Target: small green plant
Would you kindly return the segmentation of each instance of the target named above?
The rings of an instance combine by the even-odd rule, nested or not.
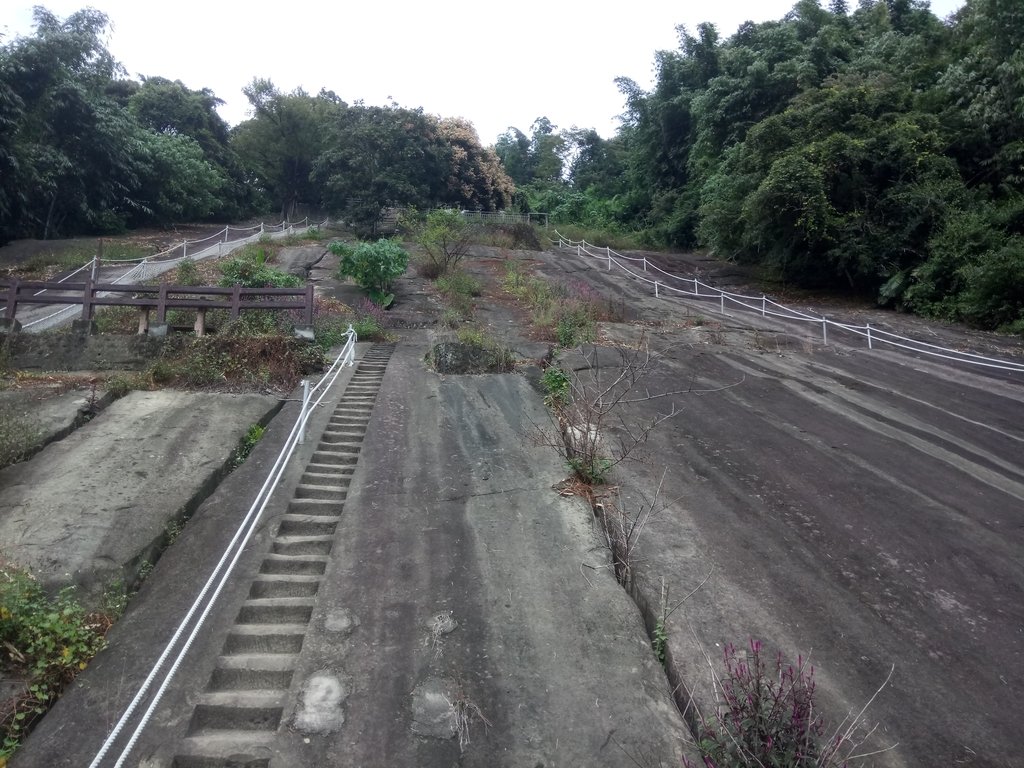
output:
[[[231,469],[236,468],[242,464],[250,454],[257,444],[262,438],[265,432],[265,427],[258,424],[253,424],[249,428],[232,455],[231,465]]]
[[[550,408],[565,406],[571,398],[571,380],[564,370],[556,366],[549,366],[541,376],[541,382],[546,392],[544,402]]]
[[[666,650],[668,637],[664,619],[660,618],[654,628],[652,635],[652,648],[656,657],[663,666],[666,662]]]
[[[390,292],[393,281],[402,275],[408,266],[409,254],[395,241],[382,238],[375,243],[362,242],[354,248],[343,243],[335,242],[328,246],[329,250],[340,257],[340,261],[337,273],[339,278],[351,277],[368,295],[373,302],[384,308],[390,307],[394,300],[394,294]]]

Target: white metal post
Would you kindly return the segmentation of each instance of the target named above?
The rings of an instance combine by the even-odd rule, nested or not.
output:
[[[724,314],[724,292],[720,291],[720,314]]]
[[[643,257],[643,271],[645,272],[649,271],[647,269],[647,262],[646,257]]]
[[[91,274],[91,279],[95,282],[97,274],[98,266],[98,255],[94,255],[92,263]]]
[[[694,288],[694,295],[697,296],[699,295],[698,288],[698,282],[696,278],[693,278]]]
[[[302,406],[300,414],[300,422],[301,426],[298,438],[298,442],[300,445],[305,443],[306,423],[307,413],[309,398],[309,381],[305,378],[302,382],[303,390]]]
[[[827,321],[823,315],[822,320],[823,344],[827,345],[828,341],[827,336]]]
[[[655,288],[655,296],[659,298],[659,284],[656,280],[654,284]]]
[[[762,296],[762,316],[763,318],[766,314],[766,297],[763,293]]]
[[[873,349],[873,347],[870,322],[866,324],[867,337],[868,345],[869,349]]]

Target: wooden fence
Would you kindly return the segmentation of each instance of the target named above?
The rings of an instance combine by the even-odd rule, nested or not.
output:
[[[2,279],[0,283],[0,297],[6,296],[5,318],[12,326],[19,305],[82,305],[81,320],[92,321],[95,308],[105,306],[133,306],[140,310],[139,333],[148,332],[150,311],[156,310],[155,323],[164,326],[168,309],[197,309],[196,332],[201,335],[205,330],[205,313],[212,309],[227,309],[232,320],[237,319],[243,310],[302,310],[302,323],[312,326],[314,292],[311,283],[303,288],[262,288],[206,286],[154,285],[132,285],[97,283],[90,280],[78,283],[64,282],[21,281],[16,279]]]

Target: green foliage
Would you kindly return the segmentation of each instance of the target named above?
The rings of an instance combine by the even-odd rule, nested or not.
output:
[[[0,468],[22,461],[35,453],[42,441],[42,426],[32,415],[19,413],[7,408],[0,408]]]
[[[547,393],[544,401],[547,406],[553,408],[567,405],[571,397],[571,380],[564,370],[556,366],[548,366],[541,377],[541,383]]]
[[[190,260],[183,260],[178,266],[176,272],[176,281],[179,285],[190,286],[200,285],[202,281],[194,261]]]
[[[506,273],[503,283],[505,290],[527,305],[531,312],[534,326],[564,347],[571,347],[597,339],[597,323],[601,321],[617,321],[622,319],[622,308],[606,298],[585,283],[577,282],[567,285],[558,283],[552,284],[541,278],[527,275],[518,261],[506,261]]]
[[[395,298],[390,292],[393,281],[404,273],[408,265],[409,255],[397,242],[383,238],[374,243],[362,242],[354,248],[338,242],[332,243],[328,246],[330,250],[341,258],[337,273],[339,278],[351,277],[369,296],[373,302],[384,308],[389,307]]]
[[[668,637],[665,622],[663,618],[659,618],[652,633],[652,648],[656,657],[663,666],[666,662],[666,653]]]
[[[104,631],[110,622],[102,617],[90,617],[76,600],[74,587],[67,587],[51,598],[28,572],[3,562],[0,566],[0,643],[10,665],[21,671],[28,683],[27,690],[0,724],[3,731],[3,743],[0,749],[0,757],[10,756],[30,728],[46,711],[64,689],[104,645]]]
[[[241,439],[238,445],[232,455],[229,468],[234,469],[241,465],[246,460],[265,433],[266,428],[259,424],[254,424],[249,427],[246,433]]]
[[[258,245],[251,244],[244,247],[237,255],[223,262],[220,266],[220,270],[223,275],[219,285],[226,286],[240,285],[247,287],[301,287],[304,283],[302,279],[273,268],[267,265],[268,251]]]
[[[469,225],[458,210],[448,209],[436,209],[427,214],[425,224],[418,234],[417,241],[423,248],[429,261],[432,265],[435,275],[442,275],[459,263],[467,253],[471,240],[471,233]]]
[[[574,455],[567,457],[567,464],[570,471],[582,482],[588,485],[602,485],[606,483],[609,474],[615,463],[609,458],[595,454],[584,454],[582,455]]]

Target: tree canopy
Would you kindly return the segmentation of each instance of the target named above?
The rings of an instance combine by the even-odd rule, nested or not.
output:
[[[650,244],[706,248],[720,257],[761,266],[766,274],[791,284],[844,289],[875,297],[881,303],[987,327],[1024,332],[1024,8],[1018,0],[970,0],[946,21],[933,16],[926,0],[859,0],[853,12],[845,0],[799,0],[781,20],[745,24],[725,40],[711,23],[678,30],[679,48],[655,53],[656,79],[649,93],[627,78],[617,80],[627,106],[618,135],[607,140],[579,128],[555,133],[536,123],[532,137],[512,128],[498,139],[497,151],[531,205],[542,204],[559,219],[635,231]],[[537,178],[539,156],[554,146],[569,163],[558,175]]]

